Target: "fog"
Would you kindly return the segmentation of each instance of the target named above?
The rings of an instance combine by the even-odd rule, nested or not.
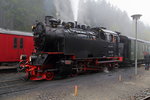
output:
[[[73,14],[71,4],[69,0],[0,0],[0,28],[10,29],[15,30],[27,31],[31,31],[31,26],[34,24],[35,20],[41,20],[43,21],[45,16],[49,15],[52,16],[59,18],[63,20],[69,21],[73,21]]]
[[[3,28],[16,30],[27,31],[31,31],[31,26],[34,24],[35,20],[44,20],[44,16],[50,15],[65,21],[72,21],[77,20],[79,23],[88,25],[92,27],[96,26],[99,27],[106,27],[106,28],[114,31],[118,31],[125,35],[134,37],[135,36],[134,27],[134,23],[131,19],[130,16],[128,16],[126,12],[123,12],[118,8],[108,3],[104,0],[93,0],[43,0],[0,0],[0,28]],[[150,34],[150,26],[143,24],[143,22],[139,21],[138,22],[138,36],[140,39],[149,40]],[[79,4],[75,3],[75,2],[79,1]],[[74,7],[78,5],[78,8]]]
[[[92,0],[80,0],[79,5],[78,18],[78,22],[83,23],[81,24],[85,24],[95,27],[93,26],[106,27],[106,28],[114,31],[118,31],[125,35],[133,37],[135,37],[134,21],[131,20],[130,16],[128,16],[126,12],[123,12],[118,8],[114,6],[113,6],[109,3],[108,3],[104,0],[96,0],[98,1]],[[150,27],[146,25],[142,24],[144,23],[140,21],[138,23],[138,38],[146,40],[150,40],[149,38],[150,34]]]

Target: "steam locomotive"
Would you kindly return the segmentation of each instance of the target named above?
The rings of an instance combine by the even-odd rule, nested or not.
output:
[[[89,26],[81,25],[80,25],[76,22],[62,22],[61,20],[53,18],[52,16],[46,16],[45,18],[45,22],[38,22],[34,25],[32,29],[33,31],[34,45],[36,50],[28,59],[25,54],[21,56],[21,60],[19,68],[20,70],[24,70],[26,73],[26,78],[30,79],[31,80],[41,80],[45,79],[48,80],[52,80],[56,75],[62,76],[75,75],[73,74],[88,72],[96,72],[105,69],[109,69],[114,67],[118,67],[120,63],[126,63],[131,61],[129,55],[128,55],[130,51],[128,51],[131,46],[129,46],[131,39],[125,36],[121,36],[119,32],[114,32],[106,29],[102,27],[98,27],[90,28]]]

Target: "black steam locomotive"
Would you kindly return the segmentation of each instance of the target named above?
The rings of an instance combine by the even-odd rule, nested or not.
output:
[[[36,52],[32,54],[28,60],[24,54],[21,58],[20,67],[20,68],[25,70],[27,78],[33,80],[42,80],[40,79],[52,80],[56,75],[63,76],[73,75],[79,73],[81,73],[89,71],[98,71],[104,69],[109,69],[114,67],[118,67],[119,63],[123,63],[123,56],[126,61],[126,62],[130,62],[129,56],[129,52],[130,52],[128,48],[131,47],[129,42],[129,38],[125,36],[121,36],[119,32],[115,32],[107,30],[106,29],[102,27],[98,27],[90,28],[89,26],[81,25],[77,24],[77,22],[62,22],[61,20],[53,18],[52,16],[46,16],[45,18],[45,22],[37,22],[33,27],[34,37],[33,35]]]

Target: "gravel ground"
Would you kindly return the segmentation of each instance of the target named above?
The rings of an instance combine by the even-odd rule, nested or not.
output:
[[[13,80],[19,79],[23,79],[23,76],[26,74],[22,73],[19,73],[15,71],[9,73],[9,71],[6,73],[0,73],[0,82],[4,81]]]
[[[91,74],[83,75],[78,76],[60,80],[46,81],[41,81],[33,82],[34,87],[36,87],[36,88],[28,90],[2,95],[0,95],[0,100],[129,100],[133,99],[134,96],[140,95],[141,91],[143,91],[149,88],[150,88],[150,71],[146,71],[145,72],[144,67],[140,67],[139,69],[138,67],[138,74],[136,77],[134,74],[134,68],[128,68],[116,69],[113,71],[109,73],[103,73],[105,72]],[[6,80],[11,79],[15,79],[20,76],[16,74],[11,73],[9,74],[0,76],[0,81],[4,79],[5,78]],[[78,87],[78,95],[74,97],[74,86],[77,85]],[[41,83],[39,84],[35,84],[34,86],[34,83]]]

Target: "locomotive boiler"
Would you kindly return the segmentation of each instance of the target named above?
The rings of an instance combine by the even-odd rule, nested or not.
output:
[[[118,63],[122,62],[122,52],[120,48],[121,45],[120,40],[119,33],[107,30],[105,28],[99,27],[90,28],[89,26],[84,25],[80,25],[76,22],[62,22],[61,20],[53,18],[52,16],[46,16],[45,18],[45,22],[38,22],[34,25],[32,29],[33,31],[34,44],[36,51],[27,59],[25,55],[23,56],[22,57],[20,64],[20,69],[21,69],[25,70],[26,74],[26,78],[33,80],[43,80],[41,79],[51,80],[57,75],[62,76],[66,76],[89,71],[98,71],[104,69],[112,68],[113,67],[118,66]]]

